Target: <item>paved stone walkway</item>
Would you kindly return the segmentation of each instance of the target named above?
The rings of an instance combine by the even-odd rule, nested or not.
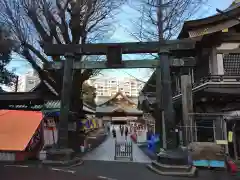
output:
[[[97,148],[89,153],[86,154],[83,158],[83,160],[93,160],[110,161],[114,161],[114,157],[115,149],[114,144],[115,146],[115,140],[112,136],[112,135],[113,134],[109,135],[105,142],[104,142]],[[148,163],[152,162],[151,161],[139,148],[137,145],[138,144],[133,143],[133,162]],[[123,136],[121,137],[120,133],[117,129],[117,141],[125,141],[125,137]],[[130,141],[131,141],[130,137],[128,136],[127,140]]]

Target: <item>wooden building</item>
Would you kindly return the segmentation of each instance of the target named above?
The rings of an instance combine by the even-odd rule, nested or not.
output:
[[[142,116],[142,111],[141,111],[137,109],[137,105],[132,101],[130,97],[128,97],[121,92],[119,91],[107,101],[97,106],[96,111],[96,116],[98,117],[102,117],[102,120],[105,121],[110,121],[117,124],[120,123],[120,124],[124,124],[131,121],[135,121],[139,118],[138,117]]]
[[[188,69],[188,73],[191,77],[192,84],[193,104],[194,113],[189,114],[189,118],[192,122],[192,127],[187,127],[182,121],[182,107],[181,80],[182,71],[179,69],[172,69],[171,72],[172,81],[173,101],[175,110],[176,124],[176,128],[182,129],[185,128],[193,128],[194,141],[209,141],[226,140],[229,131],[234,131],[234,135],[233,142],[229,142],[228,148],[231,155],[236,157],[240,155],[240,142],[236,142],[239,138],[237,118],[239,119],[236,112],[240,110],[240,22],[238,19],[240,16],[240,3],[235,3],[223,12],[207,18],[189,21],[185,22],[178,38],[190,38],[197,41],[195,50],[191,52],[196,58],[196,65],[193,69]],[[156,90],[152,85],[156,85],[155,73],[154,73],[143,89],[139,99],[139,106],[143,111],[151,113],[154,118],[154,107],[156,102],[156,98],[155,94]]]
[[[60,107],[60,98],[59,94],[52,89],[51,86],[44,81],[42,81],[39,85],[34,88],[31,92],[0,92],[0,109],[5,110],[16,110],[20,112],[23,110],[27,112],[31,111],[35,111],[40,113],[44,122],[43,131],[42,133],[43,137],[43,146],[51,145],[57,142],[57,137],[58,137],[57,133],[58,131],[56,127],[59,121]],[[76,126],[73,122],[69,122],[69,127],[65,127],[69,129],[69,136],[71,140],[69,142],[69,147],[76,149],[76,144],[74,141],[76,130]],[[85,114],[90,114],[94,116],[95,108],[92,107],[84,103],[83,110]]]
[[[44,118],[44,125],[45,123],[44,130],[44,140],[45,144],[43,144],[47,147],[51,146],[57,143],[58,137],[58,130],[57,128],[59,121],[60,110],[61,102],[60,100],[54,100],[50,101],[46,101],[43,106],[41,110],[43,114]],[[87,119],[87,122],[94,122],[91,124],[99,124],[98,120],[95,116],[95,109],[84,103],[83,110],[85,114],[85,119],[81,119],[78,123],[82,123],[82,128],[86,130],[85,132],[92,129],[85,125]],[[75,138],[70,138],[75,136],[76,128],[76,123],[74,122],[69,122],[69,127],[68,127],[70,139],[74,139]],[[75,143],[70,140],[69,142],[71,147],[73,147]]]

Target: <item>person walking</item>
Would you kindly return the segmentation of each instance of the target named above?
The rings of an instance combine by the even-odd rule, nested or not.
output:
[[[120,126],[120,131],[122,137],[124,132],[124,127],[122,126]]]
[[[113,138],[116,138],[116,130],[114,126],[113,125],[112,134],[113,134]]]
[[[110,133],[110,125],[107,125],[107,131],[109,135]]]
[[[129,133],[128,129],[128,128],[129,127],[125,126],[125,138],[127,141],[128,131]]]

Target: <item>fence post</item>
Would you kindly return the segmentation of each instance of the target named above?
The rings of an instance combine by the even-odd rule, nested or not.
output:
[[[225,140],[228,142],[228,138],[227,124],[227,120],[223,118],[222,117],[223,125],[224,139]],[[228,154],[229,154],[229,152],[228,143],[225,145],[225,153]]]
[[[194,141],[197,142],[198,141],[198,137],[197,132],[198,134],[197,129],[197,125],[195,117],[192,118],[192,119],[194,122]]]
[[[115,151],[114,160],[116,160],[117,148],[117,143],[115,139]]]
[[[133,161],[133,143],[131,142],[130,141],[131,145],[131,159],[129,160]]]

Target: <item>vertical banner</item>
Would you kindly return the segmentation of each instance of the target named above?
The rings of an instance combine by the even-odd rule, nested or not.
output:
[[[233,133],[234,132],[230,131],[228,133],[228,142],[233,142]]]

